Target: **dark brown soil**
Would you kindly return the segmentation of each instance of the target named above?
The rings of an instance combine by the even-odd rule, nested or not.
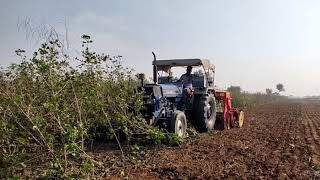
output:
[[[98,174],[101,179],[108,178],[114,178],[129,177],[129,179],[243,179],[320,179],[319,170],[320,172],[320,103],[307,101],[290,101],[280,103],[264,105],[250,109],[246,111],[246,119],[244,127],[240,129],[234,129],[222,131],[216,131],[212,133],[201,134],[198,138],[189,140],[179,147],[172,148],[168,147],[164,148],[159,148],[137,151],[138,154],[122,159],[119,151],[100,151],[95,153],[96,158],[103,159],[107,168]]]

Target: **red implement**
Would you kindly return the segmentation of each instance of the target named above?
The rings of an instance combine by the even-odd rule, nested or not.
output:
[[[232,100],[231,93],[227,91],[215,91],[215,95],[218,105],[220,105],[220,111],[218,108],[217,115],[217,123],[220,129],[229,129],[235,127],[239,127],[240,129],[243,125],[244,119],[244,112],[241,110],[236,109],[238,108],[233,108],[232,105]]]

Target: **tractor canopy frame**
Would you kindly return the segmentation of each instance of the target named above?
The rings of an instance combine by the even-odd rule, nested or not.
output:
[[[171,70],[172,67],[184,67],[188,66],[197,67],[203,67],[204,73],[206,79],[207,85],[206,85],[208,88],[213,85],[215,69],[215,67],[213,64],[212,65],[208,59],[175,59],[161,60],[157,60],[155,54],[154,55],[154,60],[152,64],[153,64],[154,70],[153,75],[154,73],[154,83],[157,84],[158,80],[157,75],[158,77],[158,71],[163,71],[169,74],[170,77],[172,73]],[[210,79],[209,81],[210,72],[214,73],[213,74],[210,82]],[[207,91],[206,89],[205,92]]]
[[[202,66],[206,72],[210,70],[215,71],[215,67],[213,64],[212,65],[208,59],[172,59],[168,60],[159,60],[153,61],[153,65],[156,66],[158,71],[163,71],[169,73],[171,68],[173,67],[177,67],[194,66]]]

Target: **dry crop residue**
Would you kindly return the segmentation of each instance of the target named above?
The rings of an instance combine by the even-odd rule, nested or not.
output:
[[[263,105],[246,111],[246,121],[244,127],[240,129],[234,129],[222,131],[216,131],[210,134],[201,134],[199,138],[185,142],[182,146],[174,148],[160,148],[146,151],[144,158],[134,162],[124,162],[122,167],[110,171],[105,177],[128,175],[130,179],[221,179],[230,178],[234,179],[245,178],[249,178],[258,179],[263,178],[272,179],[276,178],[285,179],[316,179],[320,178],[317,164],[319,159],[320,146],[319,142],[320,130],[320,103],[314,103],[298,101],[289,101],[287,102]]]
[[[313,155],[312,159],[315,165],[316,164],[320,164],[320,104],[316,103],[304,103],[304,105],[302,109],[302,115],[303,123],[305,127],[305,135],[307,144],[308,144],[312,151]]]

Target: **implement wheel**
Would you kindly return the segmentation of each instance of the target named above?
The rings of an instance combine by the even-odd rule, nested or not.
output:
[[[238,116],[238,120],[237,127],[241,128],[243,126],[244,120],[245,118],[244,113],[241,109],[241,111],[239,111]]]
[[[198,95],[194,97],[193,115],[193,119],[195,127],[199,132],[207,132],[213,130],[215,124],[216,118],[216,101],[214,96],[210,94],[208,95]]]

